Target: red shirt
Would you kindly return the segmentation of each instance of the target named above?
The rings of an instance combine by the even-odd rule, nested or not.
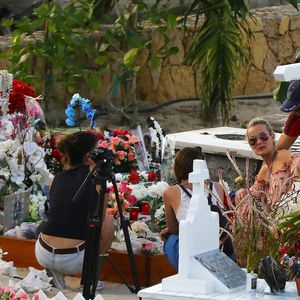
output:
[[[285,124],[284,131],[285,134],[291,137],[298,137],[300,134],[300,115],[298,115],[293,112],[291,112],[288,117]]]

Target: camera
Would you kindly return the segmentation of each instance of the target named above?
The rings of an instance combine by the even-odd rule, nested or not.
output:
[[[113,170],[114,163],[114,159],[115,155],[112,150],[105,148],[98,148],[90,152],[90,156],[92,160],[96,163],[96,174],[102,177],[109,177],[111,174]]]

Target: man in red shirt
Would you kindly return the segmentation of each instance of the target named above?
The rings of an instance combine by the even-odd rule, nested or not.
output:
[[[281,111],[289,113],[288,117],[285,124],[283,132],[280,137],[276,145],[276,150],[285,149],[289,149],[293,144],[300,134],[300,80],[295,80],[290,83],[287,94],[287,98],[281,107]]]

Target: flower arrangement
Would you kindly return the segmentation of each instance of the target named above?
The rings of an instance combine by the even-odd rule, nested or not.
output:
[[[130,237],[131,242],[134,253],[144,253],[149,255],[161,254],[163,251],[163,242],[160,238],[158,233],[152,231],[145,222],[136,221],[131,224],[131,230],[129,231]],[[112,245],[113,249],[122,251],[126,251],[126,247],[124,235],[123,230],[119,230],[116,235],[115,239]]]
[[[52,175],[49,171],[44,161],[44,157],[45,153],[43,148],[38,145],[35,141],[35,137],[37,133],[34,127],[28,122],[28,118],[27,114],[15,113],[11,115],[8,114],[2,117],[0,124],[0,163],[1,167],[0,176],[0,195],[5,195],[13,193],[18,190],[24,190],[33,184],[33,182],[38,183],[40,187],[48,185]]]
[[[295,256],[291,256],[291,258],[288,254],[284,254],[281,258],[281,265],[287,267],[290,272],[288,272],[291,278],[296,277],[300,278],[300,257]]]
[[[82,112],[86,114],[86,118],[90,121],[90,127],[92,128],[96,126],[96,123],[94,119],[95,117],[96,110],[92,108],[91,101],[88,99],[83,98],[77,93],[72,96],[72,97],[65,112],[66,116],[67,116],[66,123],[69,126],[75,126],[77,121],[77,123],[80,129],[80,113]]]
[[[131,131],[122,129],[116,129],[109,131],[104,131],[103,139],[99,142],[99,147],[103,148],[107,148],[111,150],[115,153],[114,166],[114,173],[124,173],[136,168],[136,159],[135,146],[138,142],[138,138],[134,135],[132,135]]]
[[[9,113],[11,114],[17,112],[26,112],[25,96],[34,97],[32,98],[37,98],[37,95],[34,89],[27,84],[19,80],[15,79],[14,78],[12,86],[12,90],[9,96]]]
[[[57,140],[57,135],[52,134],[48,134],[43,137],[41,141],[41,145],[45,151],[45,155],[44,159],[47,166],[49,170],[52,174],[55,174],[61,171],[62,171],[62,167],[61,160],[62,155],[56,146]]]

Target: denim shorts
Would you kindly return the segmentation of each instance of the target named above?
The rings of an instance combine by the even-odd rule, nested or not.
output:
[[[82,272],[84,253],[85,250],[82,250],[76,253],[68,254],[54,254],[45,249],[40,243],[38,238],[35,245],[35,255],[37,260],[39,264],[45,268],[57,270],[60,273],[73,275],[78,274]]]

